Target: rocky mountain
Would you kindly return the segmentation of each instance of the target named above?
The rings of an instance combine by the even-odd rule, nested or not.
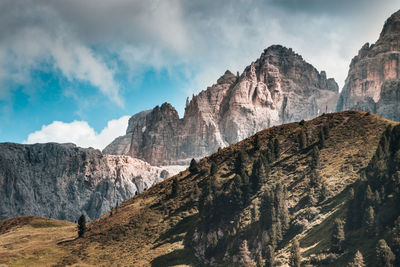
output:
[[[36,265],[75,265],[96,266],[100,265],[161,266],[289,266],[393,266],[400,266],[400,213],[398,206],[400,199],[400,125],[367,112],[347,111],[342,113],[326,114],[309,121],[286,124],[264,130],[238,143],[225,148],[191,165],[189,169],[156,185],[120,205],[118,209],[88,224],[88,229],[83,238],[77,238],[76,228],[72,225],[35,218],[19,218],[0,222],[0,264],[25,263]],[[17,236],[24,237],[20,245],[14,243]],[[49,233],[53,233],[50,242],[48,237]]]
[[[360,50],[357,56],[354,57],[351,62],[349,72],[339,99],[337,107],[337,111],[355,109],[369,111],[377,114],[392,120],[400,121],[400,9],[390,17],[385,23],[379,38],[375,44],[366,43]]]
[[[325,71],[319,72],[290,49],[278,45],[274,45],[265,50],[259,58],[244,70],[242,74],[235,75],[228,71],[218,79],[217,83],[187,100],[184,117],[180,119],[177,112],[170,104],[166,103],[151,110],[139,113],[130,118],[128,127],[125,136],[119,137],[102,151],[107,154],[117,154],[128,155],[145,160],[153,165],[186,164],[192,158],[200,158],[230,144],[236,143],[260,130],[279,124],[313,118],[324,112],[329,112],[335,109],[338,96],[338,87],[334,79],[327,79]]]
[[[103,155],[99,150],[78,148],[73,144],[58,144],[54,143],[27,145],[8,143],[0,143],[0,219],[4,219],[24,215],[32,215],[74,221],[83,213],[90,219],[95,219],[108,212],[121,202],[134,196],[136,192],[141,192],[170,175],[169,172],[176,173],[178,169],[154,167],[143,161],[126,156]]]

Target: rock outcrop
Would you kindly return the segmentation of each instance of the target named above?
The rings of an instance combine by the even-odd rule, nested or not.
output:
[[[103,155],[99,150],[78,148],[73,144],[58,144],[54,143],[27,145],[8,143],[0,143],[0,219],[8,218],[25,215],[31,215],[75,221],[83,212],[91,220],[99,217],[109,211],[119,203],[134,196],[136,192],[140,192],[169,176],[169,172],[174,175],[178,170],[165,168],[154,167],[143,161],[126,156]]]
[[[314,118],[324,112],[330,112],[335,110],[338,96],[338,87],[334,79],[327,79],[325,71],[319,72],[290,49],[277,45],[265,49],[260,58],[247,67],[241,75],[235,75],[228,71],[218,79],[217,83],[187,100],[184,117],[180,119],[176,111],[170,104],[166,103],[151,110],[142,112],[131,117],[126,135],[118,138],[102,151],[108,154],[120,154],[142,159],[154,165],[185,164],[192,158],[199,158],[245,138],[264,128],[288,122]]]
[[[371,45],[367,43],[361,48],[358,54],[352,60],[347,78],[339,99],[337,107],[337,111],[356,109],[372,112],[392,120],[400,121],[400,37],[400,9],[390,17],[385,23],[379,38],[376,43]]]

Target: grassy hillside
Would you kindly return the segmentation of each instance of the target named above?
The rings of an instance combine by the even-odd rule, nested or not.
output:
[[[12,266],[20,266],[45,265],[50,266],[56,264],[60,258],[62,258],[64,254],[63,248],[58,245],[67,240],[73,239],[76,235],[76,225],[70,222],[34,217],[20,217],[18,218],[0,221],[0,267],[3,264],[8,264]]]
[[[311,121],[287,124],[266,129],[243,141],[223,149],[201,160],[191,171],[187,170],[159,184],[123,203],[114,211],[90,223],[89,229],[84,238],[76,238],[73,225],[67,224],[56,227],[34,228],[31,223],[20,223],[19,218],[0,225],[0,263],[15,264],[25,262],[52,265],[91,265],[176,266],[201,266],[205,264],[214,264],[223,266],[250,265],[259,259],[268,265],[269,254],[274,253],[275,266],[288,265],[293,239],[299,240],[302,264],[312,266],[345,266],[352,258],[358,248],[366,261],[373,263],[377,241],[390,234],[388,229],[393,227],[393,216],[388,219],[376,212],[378,220],[374,224],[385,223],[385,228],[375,226],[373,235],[362,222],[364,217],[360,215],[353,226],[348,223],[351,213],[369,207],[362,198],[367,184],[371,184],[373,194],[382,189],[374,179],[378,172],[393,177],[394,154],[382,153],[378,150],[387,151],[393,142],[382,148],[381,139],[386,130],[387,139],[395,140],[386,129],[395,123],[365,112],[347,111],[323,115]],[[396,193],[385,191],[373,202],[374,208],[384,207],[387,213],[391,213]],[[337,230],[338,218],[342,219],[345,238],[338,243],[332,238],[332,233]],[[22,241],[23,250],[9,240],[11,235],[35,235]],[[379,182],[389,187],[397,187],[383,178]],[[56,232],[50,240],[44,240],[51,231]],[[247,243],[248,254],[243,243]]]

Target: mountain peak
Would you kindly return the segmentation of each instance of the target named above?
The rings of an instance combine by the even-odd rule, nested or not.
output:
[[[297,55],[293,50],[292,48],[288,48],[284,46],[277,44],[273,45],[272,45],[265,49],[263,54],[267,55],[270,54],[284,54]]]
[[[228,70],[218,79],[216,83],[186,101],[184,117],[180,119],[175,109],[169,103],[155,108],[150,113],[144,116],[137,116],[129,121],[129,130],[125,136],[118,138],[103,150],[110,154],[123,154],[142,159],[154,165],[169,164],[188,164],[191,158],[198,158],[214,152],[219,148],[239,141],[262,129],[285,122],[298,121],[315,117],[324,111],[328,112],[335,109],[338,90],[337,83],[332,79],[326,79],[326,73],[321,73],[292,50],[281,45],[272,45],[264,51],[258,59],[247,66],[242,74],[234,74]]]
[[[224,74],[225,75],[223,75],[217,80],[217,84],[222,84],[229,83],[229,84],[233,83],[236,79],[236,77],[231,71],[227,70],[226,70]]]
[[[400,10],[399,10],[393,14],[387,19],[385,23],[382,31],[380,36],[381,38],[386,35],[389,34],[400,34]]]

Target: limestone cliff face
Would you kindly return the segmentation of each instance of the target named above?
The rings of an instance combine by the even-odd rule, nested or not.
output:
[[[376,43],[371,45],[367,43],[361,48],[358,54],[352,60],[347,78],[339,99],[337,107],[338,111],[353,109],[358,109],[372,112],[392,120],[399,120],[400,116],[399,106],[400,102],[400,89],[399,85],[400,73],[400,10],[390,17],[385,23],[379,38]]]
[[[0,219],[4,219],[24,215],[33,215],[75,221],[83,212],[91,219],[95,219],[109,211],[119,203],[133,196],[136,192],[140,192],[167,177],[170,173],[165,169],[151,166],[146,162],[126,156],[103,155],[99,150],[79,148],[72,144],[62,144],[50,143],[46,144],[24,145],[9,143],[0,143]]]
[[[201,157],[216,151],[217,149],[239,141],[262,129],[275,125],[303,119],[310,119],[324,112],[330,112],[335,110],[338,96],[338,87],[334,79],[327,79],[325,71],[319,72],[290,49],[277,45],[265,49],[260,58],[247,67],[241,75],[235,75],[228,71],[213,85],[187,101],[183,119],[180,119],[176,111],[170,104],[166,103],[151,110],[140,113],[131,118],[126,135],[118,138],[105,148],[103,152],[109,154],[122,154],[142,159],[154,165],[186,163],[193,157]]]

